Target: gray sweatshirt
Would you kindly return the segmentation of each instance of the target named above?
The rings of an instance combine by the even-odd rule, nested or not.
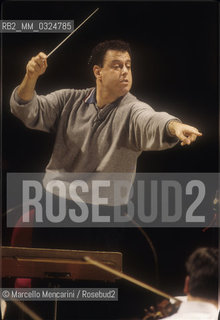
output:
[[[129,93],[101,109],[96,106],[96,98],[95,88],[90,88],[81,90],[69,89],[58,90],[45,96],[35,94],[32,100],[25,103],[17,97],[16,88],[13,92],[10,100],[11,110],[14,115],[23,121],[28,128],[50,132],[56,129],[56,138],[52,154],[46,169],[46,175],[44,180],[44,184],[55,178],[69,184],[67,173],[93,173],[93,177],[99,173],[127,173],[130,186],[135,176],[137,159],[142,151],[153,150],[161,150],[170,148],[177,143],[177,139],[170,136],[167,126],[168,122],[176,118],[165,112],[156,112],[147,104],[139,100],[133,95]],[[89,199],[85,201],[92,202]]]

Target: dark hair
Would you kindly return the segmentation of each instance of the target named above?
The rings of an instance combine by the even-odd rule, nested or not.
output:
[[[121,40],[107,40],[105,41],[100,43],[95,46],[92,51],[88,62],[89,66],[92,67],[95,65],[99,65],[101,68],[103,65],[104,57],[107,51],[110,50],[115,50],[124,52],[128,52],[131,57],[131,51],[129,43],[126,42]]]
[[[192,296],[204,298],[213,300],[217,300],[218,294],[218,249],[214,248],[202,247],[194,251],[187,260],[186,265],[187,272],[190,278],[189,281],[189,292]]]

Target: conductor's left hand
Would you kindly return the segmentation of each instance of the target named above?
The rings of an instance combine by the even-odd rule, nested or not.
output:
[[[174,120],[169,123],[168,128],[171,134],[177,137],[181,142],[181,146],[188,145],[189,145],[196,140],[198,136],[202,136],[202,133],[198,131],[198,129],[194,127],[190,126]]]

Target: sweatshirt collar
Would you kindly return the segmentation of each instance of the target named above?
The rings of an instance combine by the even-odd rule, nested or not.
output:
[[[96,99],[96,88],[93,88],[89,94],[85,99],[85,101],[84,99],[85,103],[89,104],[93,104],[95,105],[97,104]],[[108,105],[117,106],[120,101],[121,101],[123,97],[119,97],[119,98],[115,100],[115,101]],[[103,109],[105,109],[104,107]]]
[[[90,104],[96,104],[96,88],[93,88],[89,94],[85,99],[85,103]]]

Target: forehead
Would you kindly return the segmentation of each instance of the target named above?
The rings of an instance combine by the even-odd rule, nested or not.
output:
[[[128,52],[126,51],[111,50],[107,50],[107,52],[105,54],[104,58],[104,62],[110,62],[115,60],[124,61],[131,60],[131,58]]]

